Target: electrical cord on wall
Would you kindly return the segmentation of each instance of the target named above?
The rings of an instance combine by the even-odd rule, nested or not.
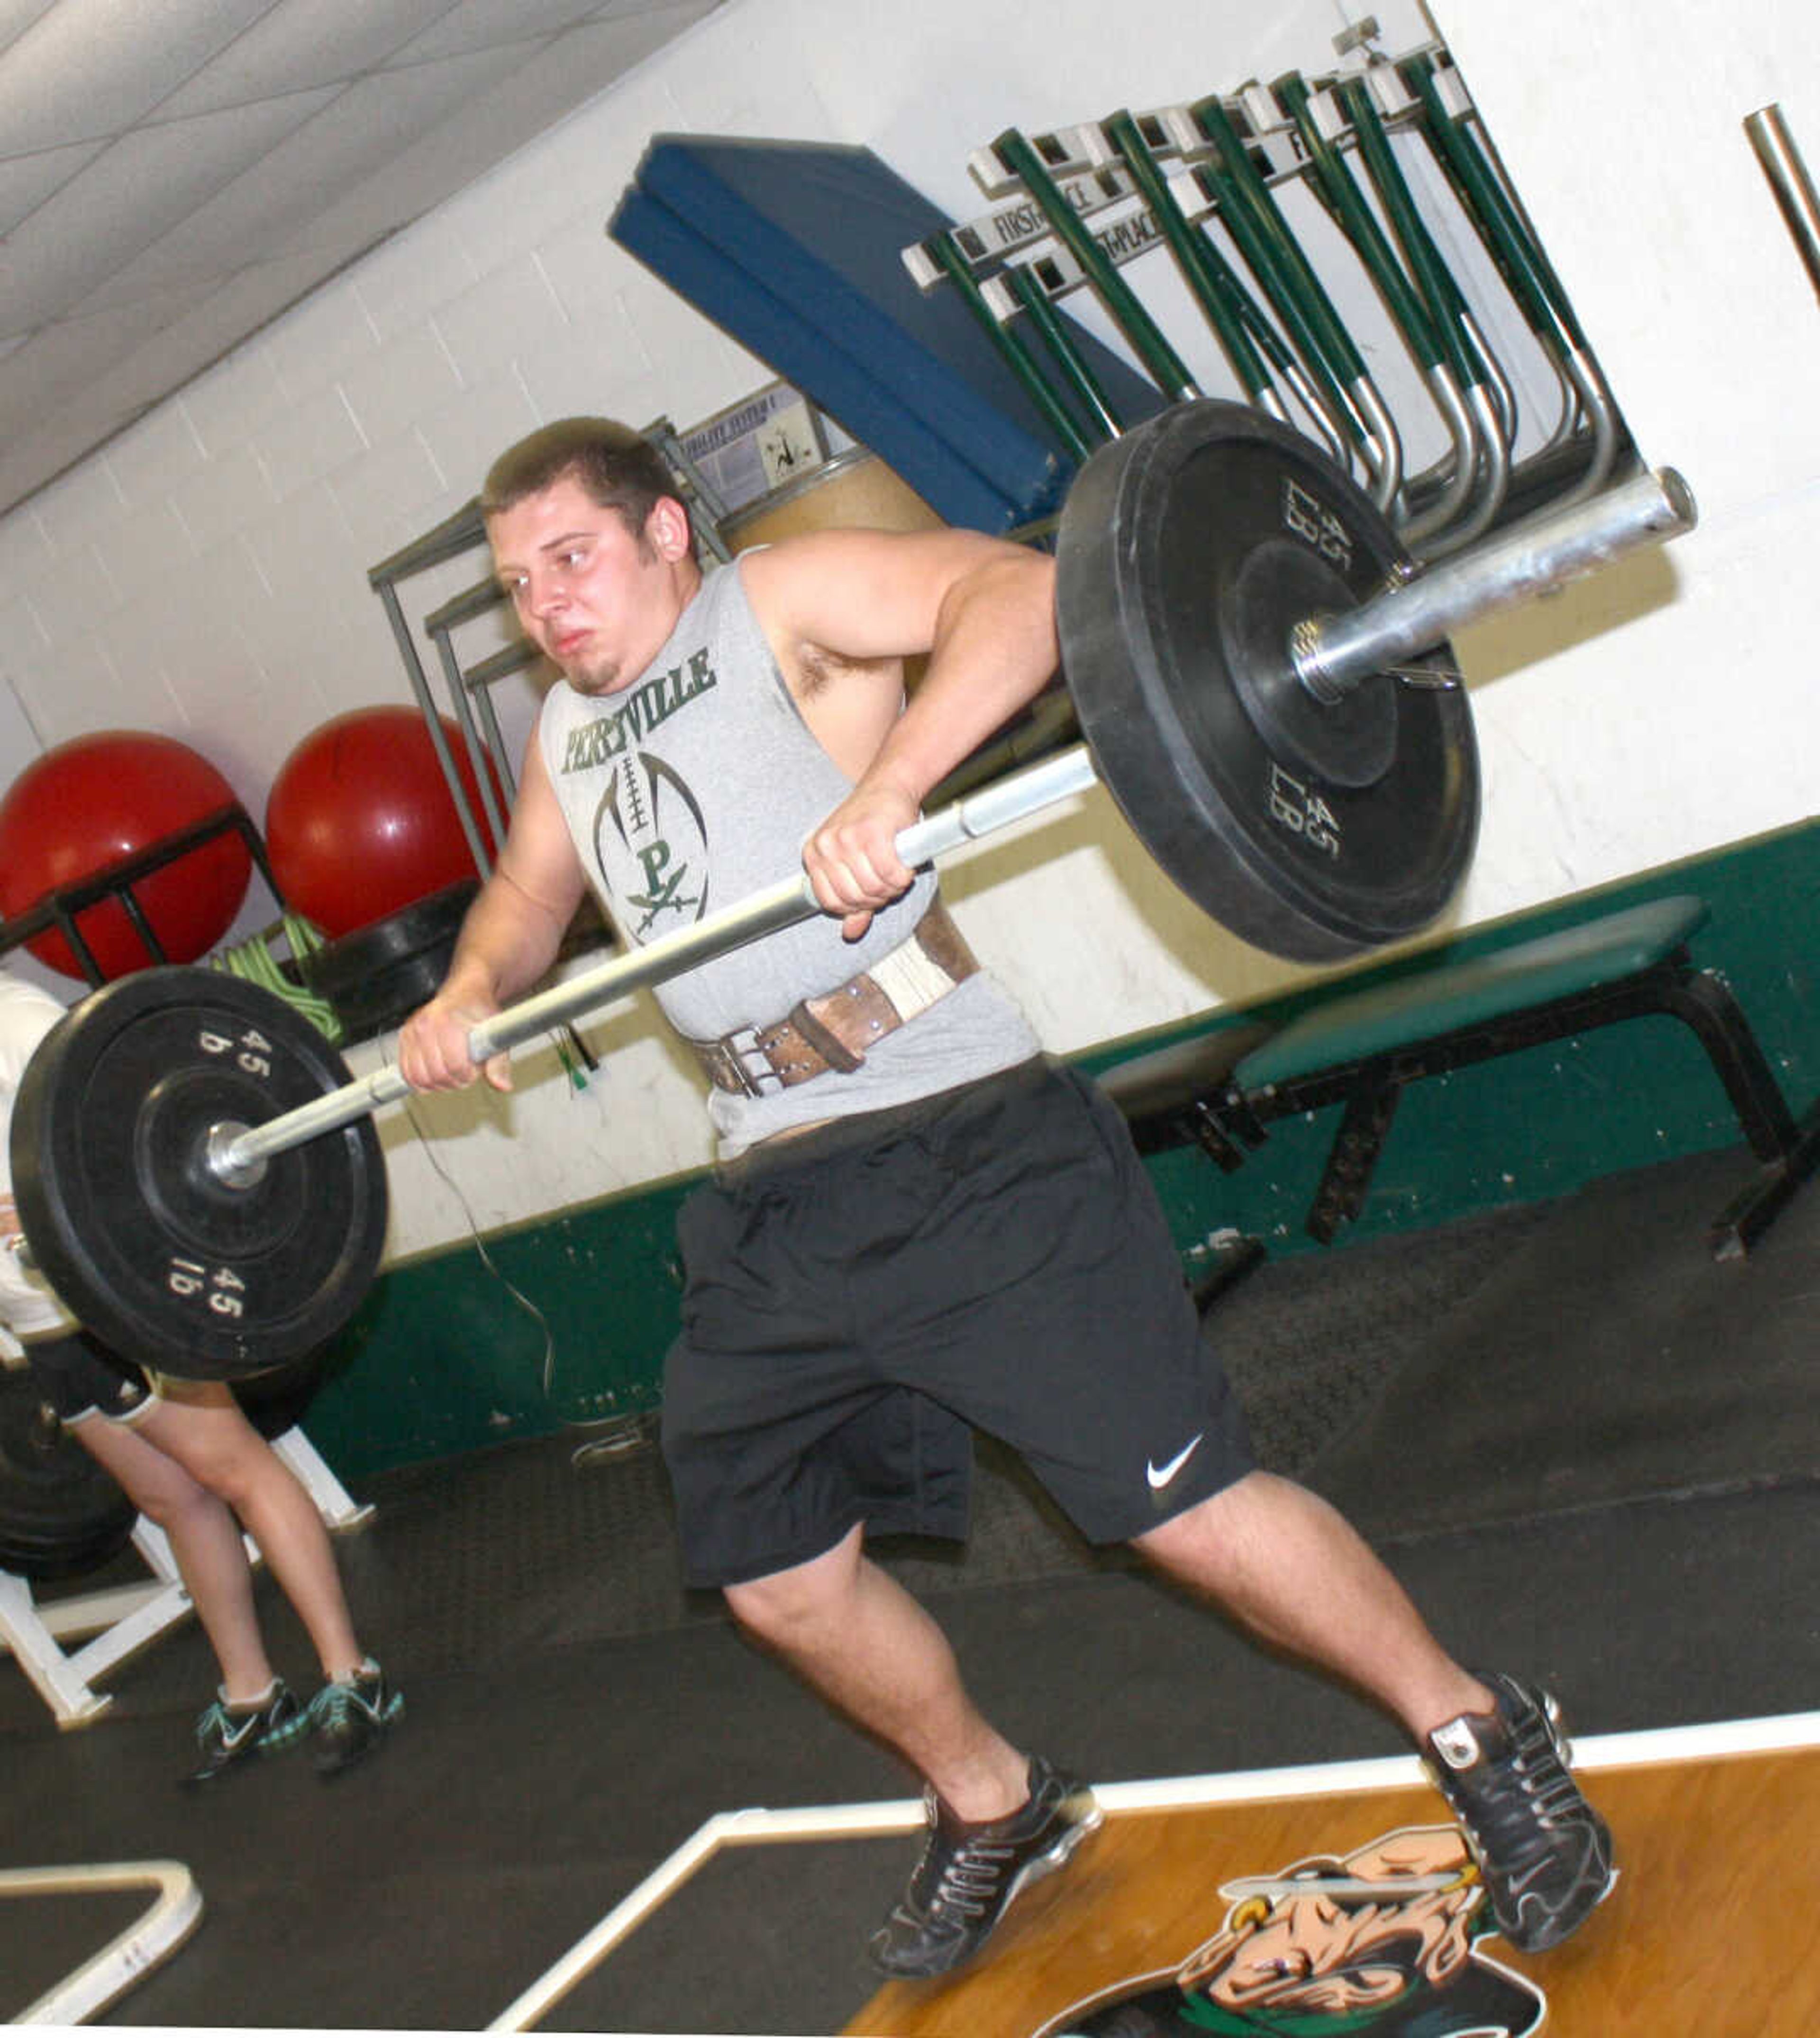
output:
[[[544,1334],[544,1350],[542,1369],[542,1389],[547,1401],[552,1395],[555,1350],[553,1334],[545,1315],[499,1268],[488,1251],[472,1209],[458,1182],[438,1158],[430,1138],[407,1099],[404,1100],[404,1112],[433,1169],[456,1196],[464,1212],[475,1249],[484,1267],[523,1309],[536,1321]]]
[[[212,968],[257,983],[284,999],[336,1045],[345,1039],[345,1028],[332,1004],[293,979],[274,953],[273,944],[282,932],[295,963],[324,945],[324,937],[310,922],[286,910],[281,919],[237,946],[219,952],[210,959]],[[471,1207],[458,1181],[437,1156],[433,1143],[407,1099],[404,1113],[433,1168],[461,1206],[472,1242],[482,1263],[518,1305],[539,1324],[544,1338],[540,1385],[546,1401],[552,1398],[555,1353],[554,1335],[544,1313],[501,1271],[488,1250]],[[650,1411],[638,1411],[587,1425],[592,1434],[572,1453],[571,1465],[577,1468],[630,1454],[652,1442],[655,1420]],[[583,1093],[600,1065],[577,1028],[567,1025],[550,1038],[571,1093]]]

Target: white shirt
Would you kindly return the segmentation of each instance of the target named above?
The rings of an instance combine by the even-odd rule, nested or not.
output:
[[[64,1006],[40,987],[0,968],[0,1195],[10,1197],[12,1188],[9,1139],[13,1107],[19,1082],[37,1046],[62,1015]],[[72,1329],[74,1323],[41,1275],[25,1267],[9,1241],[0,1240],[0,1326],[23,1337]]]

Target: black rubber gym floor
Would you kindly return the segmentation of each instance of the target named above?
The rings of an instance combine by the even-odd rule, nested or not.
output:
[[[407,1695],[408,1718],[382,1756],[327,1786],[297,1760],[267,1763],[194,1797],[175,1783],[212,1673],[193,1627],[172,1632],[110,1680],[115,1710],[94,1727],[61,1736],[17,1671],[0,1666],[0,1866],[175,1858],[194,1870],[207,1909],[196,1935],[108,2013],[120,2025],[481,2029],[716,1812],[904,1797],[910,1779],[737,1636],[712,1598],[679,1588],[661,1470],[652,1449],[578,1459],[574,1435],[392,1473],[372,1483],[376,1522],[339,1546],[361,1627]],[[1814,1710],[1820,1690],[1820,1193],[1799,1197],[1747,1263],[1720,1266],[1706,1254],[1704,1227],[1752,1168],[1741,1149],[1614,1178],[1555,1204],[1267,1263],[1216,1303],[1210,1324],[1250,1408],[1264,1461],[1326,1492],[1365,1527],[1457,1654],[1540,1675],[1561,1692],[1576,1730],[1598,1733]],[[1016,1737],[1103,1782],[1403,1752],[1397,1729],[1348,1694],[1269,1657],[1118,1555],[1093,1555],[986,1449],[967,1551],[898,1546],[887,1561],[939,1612],[985,1705]],[[858,1949],[907,1869],[912,1842],[793,1845],[785,1873],[764,1850],[728,1855],[632,1935],[545,2021],[551,2029],[762,2033],[838,2031],[873,1992]],[[61,1902],[0,1904],[0,1975],[21,2002],[83,1957],[119,1918]],[[295,1623],[262,1581],[275,1646],[301,1680],[307,1660]]]

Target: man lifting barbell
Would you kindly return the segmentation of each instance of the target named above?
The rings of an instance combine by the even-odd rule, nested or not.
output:
[[[1466,1670],[1443,1651],[1390,1573],[1324,1502],[1253,1464],[1242,1415],[1198,1331],[1164,1217],[1120,1118],[1090,1084],[1051,1058],[899,850],[929,789],[1043,688],[1058,664],[1057,566],[1039,552],[973,533],[821,532],[751,552],[703,578],[668,474],[637,434],[601,420],[568,420],[503,455],[482,495],[498,570],[526,632],[563,676],[546,700],[502,855],[467,918],[445,985],[400,1036],[401,1079],[425,1089],[511,1082],[488,1022],[548,968],[584,889],[592,888],[629,945],[655,941],[800,858],[820,915],[741,942],[663,983],[659,1004],[706,1074],[721,1163],[679,1220],[687,1286],[664,1384],[664,1438],[690,1582],[720,1586],[739,1621],[922,1776],[929,1828],[921,1858],[870,1950],[887,1974],[932,1976],[975,1954],[1024,1884],[1065,1861],[1099,1818],[1087,1787],[982,1717],[936,1624],[863,1550],[868,1531],[963,1535],[973,1426],[1011,1443],[1090,1540],[1126,1541],[1254,1631],[1369,1695],[1411,1733],[1472,1844],[1505,1935],[1533,1950],[1572,1932],[1611,1884],[1610,1835],[1569,1775],[1549,1698],[1517,1677]],[[1334,955],[1413,930],[1439,912],[1470,852],[1478,787],[1461,697],[1380,674],[1331,706],[1279,669],[1291,620],[1363,600],[1391,566],[1395,546],[1368,504],[1274,430],[1195,404],[1082,478],[1092,510],[1072,566],[1063,527],[1061,650],[1096,760],[1163,864],[1219,918],[1288,954]],[[1195,525],[1250,489],[1262,528],[1228,561]],[[1218,699],[1188,695],[1179,667],[1221,665]],[[900,660],[929,656],[907,707]]]
[[[156,1371],[118,1354],[71,1320],[47,1286],[21,1263],[6,1138],[0,1137],[0,1323],[59,1422],[119,1483],[134,1509],[162,1529],[220,1670],[219,1689],[196,1723],[197,1757],[185,1780],[204,1783],[252,1757],[308,1742],[319,1772],[335,1775],[377,1747],[402,1714],[403,1701],[357,1639],[327,1531],[308,1493],[243,1412],[228,1385]],[[271,1662],[258,1618],[243,1524],[304,1625],[319,1657],[324,1683],[307,1704],[297,1700]],[[19,1078],[40,1043],[64,1017],[64,1007],[23,976],[0,968],[0,1135],[6,1133]]]

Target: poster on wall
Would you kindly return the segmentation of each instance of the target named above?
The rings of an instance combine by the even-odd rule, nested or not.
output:
[[[780,381],[717,414],[679,436],[680,446],[726,514],[732,514],[820,467],[831,453],[823,422],[805,396]]]

